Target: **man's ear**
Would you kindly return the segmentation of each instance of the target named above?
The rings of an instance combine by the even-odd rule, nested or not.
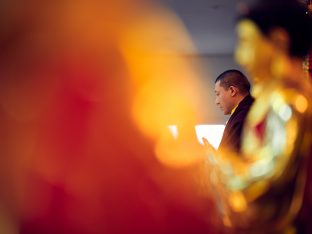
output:
[[[231,96],[233,97],[236,96],[237,92],[238,94],[238,89],[236,87],[232,86],[229,87],[229,88]]]

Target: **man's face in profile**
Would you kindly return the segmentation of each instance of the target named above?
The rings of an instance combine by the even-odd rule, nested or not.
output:
[[[224,115],[228,115],[232,113],[231,112],[233,108],[233,100],[232,93],[230,88],[227,89],[220,85],[220,81],[217,81],[215,84],[215,93],[216,97],[215,99],[215,103],[221,110],[224,114]]]

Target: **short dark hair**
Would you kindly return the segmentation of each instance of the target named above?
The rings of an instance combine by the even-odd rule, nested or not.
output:
[[[287,31],[290,40],[290,47],[288,52],[290,56],[297,57],[303,57],[307,55],[312,46],[312,17],[310,12],[309,14],[308,8],[297,0],[261,0],[256,4],[250,7],[244,12],[238,17],[238,20],[247,19],[253,21],[259,28],[264,35],[267,37],[274,28],[281,28]]]
[[[231,86],[237,87],[241,94],[249,93],[250,91],[250,84],[247,78],[241,71],[234,69],[229,69],[231,70],[227,70],[222,73],[216,78],[215,82],[216,84],[219,80],[220,82],[220,86],[221,86],[226,89],[227,89]]]

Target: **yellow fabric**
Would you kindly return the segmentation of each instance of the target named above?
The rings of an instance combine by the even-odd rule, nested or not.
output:
[[[232,110],[231,112],[231,116],[233,114],[238,106],[237,104]]]

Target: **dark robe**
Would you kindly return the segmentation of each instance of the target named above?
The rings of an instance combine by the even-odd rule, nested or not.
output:
[[[247,95],[239,104],[232,115],[231,116],[227,123],[219,146],[219,150],[223,148],[231,149],[237,152],[239,152],[241,147],[241,139],[243,127],[246,117],[251,106],[254,101],[254,99],[251,95]]]

